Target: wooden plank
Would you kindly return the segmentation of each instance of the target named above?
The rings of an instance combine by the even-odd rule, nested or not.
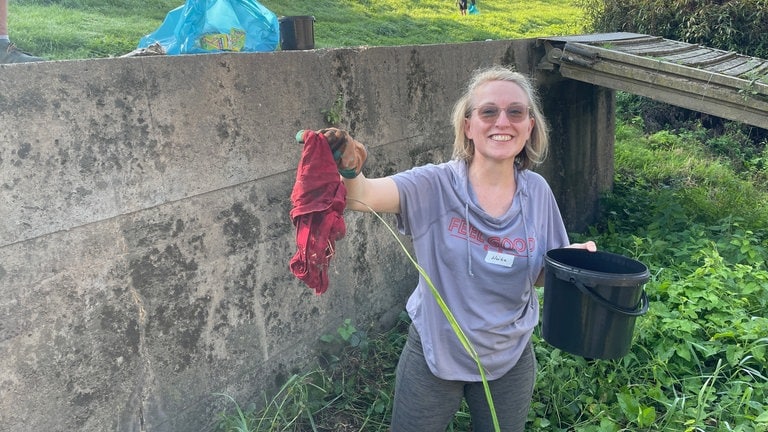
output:
[[[687,59],[704,55],[708,54],[712,52],[712,50],[708,48],[697,47],[696,49],[677,55],[664,56],[663,60],[673,63],[681,63]]]
[[[567,36],[557,36],[540,38],[539,40],[554,42],[564,42],[599,43],[610,42],[615,44],[619,44],[626,40],[627,41],[650,38],[661,40],[662,38],[643,34],[624,32],[614,32],[612,33],[606,33],[590,34]]]
[[[741,76],[747,74],[759,74],[759,70],[768,62],[757,58],[749,58],[749,60],[743,65],[728,71],[728,75],[737,76]]]
[[[728,87],[739,89],[745,88],[749,83],[742,79],[709,71],[698,69],[661,60],[638,56],[630,54],[577,43],[573,46],[578,48],[582,51],[589,52],[598,57],[598,62],[614,62],[644,69],[649,72],[662,73],[681,76],[685,76],[692,79]],[[768,85],[758,82],[750,89],[755,91],[759,95],[768,95]],[[566,44],[563,50],[564,56],[564,60],[567,49],[570,44]]]
[[[665,74],[614,63],[598,62],[590,69],[603,76],[615,76],[617,81],[631,80],[639,83],[644,82],[661,92],[666,91],[682,92],[718,101],[724,104],[731,104],[768,113],[768,97],[748,97],[739,90],[751,88],[746,81],[742,87],[736,88],[720,86],[709,82],[704,82],[680,75]]]
[[[606,42],[616,46],[633,45],[638,43],[663,41],[665,38],[655,36],[643,35],[643,37],[632,38],[624,39],[610,40],[606,41]]]
[[[614,49],[622,51],[629,51],[646,49],[651,47],[666,46],[677,46],[680,45],[672,41],[661,39],[647,39],[645,40],[640,40],[629,43],[629,41],[625,41],[621,44],[605,43],[603,47],[610,49]]]
[[[716,66],[721,64],[726,63],[733,59],[737,59],[738,55],[735,53],[729,53],[715,57],[696,63],[695,65],[691,64],[687,64],[688,66],[695,67],[702,70],[709,70],[711,71],[710,67]]]
[[[652,45],[639,47],[632,46],[622,47],[619,51],[637,55],[662,57],[663,56],[683,54],[696,49],[696,46],[675,44],[656,44]]]
[[[561,74],[565,77],[597,85],[644,96],[667,103],[737,121],[768,129],[768,110],[757,110],[739,105],[735,106],[725,103],[720,100],[697,94],[683,91],[673,87],[663,91],[647,82],[630,79],[620,80],[611,74],[596,73],[595,70],[578,68],[563,63],[561,67]]]
[[[551,59],[558,65],[562,76],[596,85],[629,92],[690,109],[768,129],[768,74],[768,61],[744,56],[731,52],[650,36],[623,38],[619,41],[567,41],[559,54]]]
[[[718,63],[727,60],[736,56],[736,54],[727,52],[713,51],[713,52],[692,58],[688,58],[679,62],[682,64],[691,67],[700,67]]]
[[[766,61],[752,71],[749,71],[754,74],[756,78],[760,79],[764,83],[768,84],[768,61]],[[752,79],[751,76],[750,79]]]
[[[720,63],[709,65],[703,69],[722,74],[735,76],[728,72],[729,70],[745,64],[749,60],[746,58],[741,56],[737,56],[724,62]]]

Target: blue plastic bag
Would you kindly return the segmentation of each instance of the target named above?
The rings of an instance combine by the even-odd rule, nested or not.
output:
[[[200,53],[229,52],[265,52],[277,50],[279,42],[279,24],[277,16],[255,0],[186,0],[185,4],[169,12],[160,27],[152,33],[141,38],[137,48],[146,48],[158,42],[168,55]]]

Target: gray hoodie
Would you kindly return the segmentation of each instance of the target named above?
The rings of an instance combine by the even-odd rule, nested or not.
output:
[[[412,238],[416,259],[431,280],[478,354],[489,381],[501,377],[515,365],[539,320],[539,303],[533,285],[544,265],[544,256],[547,250],[568,246],[569,242],[566,230],[552,191],[542,176],[530,171],[516,171],[517,189],[512,206],[501,218],[492,217],[480,208],[468,182],[466,162],[455,160],[446,163],[417,167],[392,176],[399,190],[401,206],[397,219],[400,232]],[[432,294],[423,277],[407,301],[407,310],[421,338],[427,363],[434,374],[442,379],[477,382],[481,380],[477,365],[461,344]]]

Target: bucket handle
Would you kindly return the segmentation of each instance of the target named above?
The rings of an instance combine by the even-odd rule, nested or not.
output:
[[[630,316],[640,316],[645,314],[649,308],[649,302],[646,291],[643,289],[639,303],[640,307],[638,308],[630,309],[619,306],[612,303],[579,281],[574,278],[570,278],[570,282],[577,286],[578,289],[584,294],[591,298],[604,307],[618,313]]]

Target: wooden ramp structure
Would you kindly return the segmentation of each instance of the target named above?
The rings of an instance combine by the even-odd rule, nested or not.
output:
[[[575,36],[541,38],[547,53],[538,68],[556,70],[564,77],[604,87],[644,96],[670,104],[768,129],[768,60],[649,35],[633,33],[606,33]]]

